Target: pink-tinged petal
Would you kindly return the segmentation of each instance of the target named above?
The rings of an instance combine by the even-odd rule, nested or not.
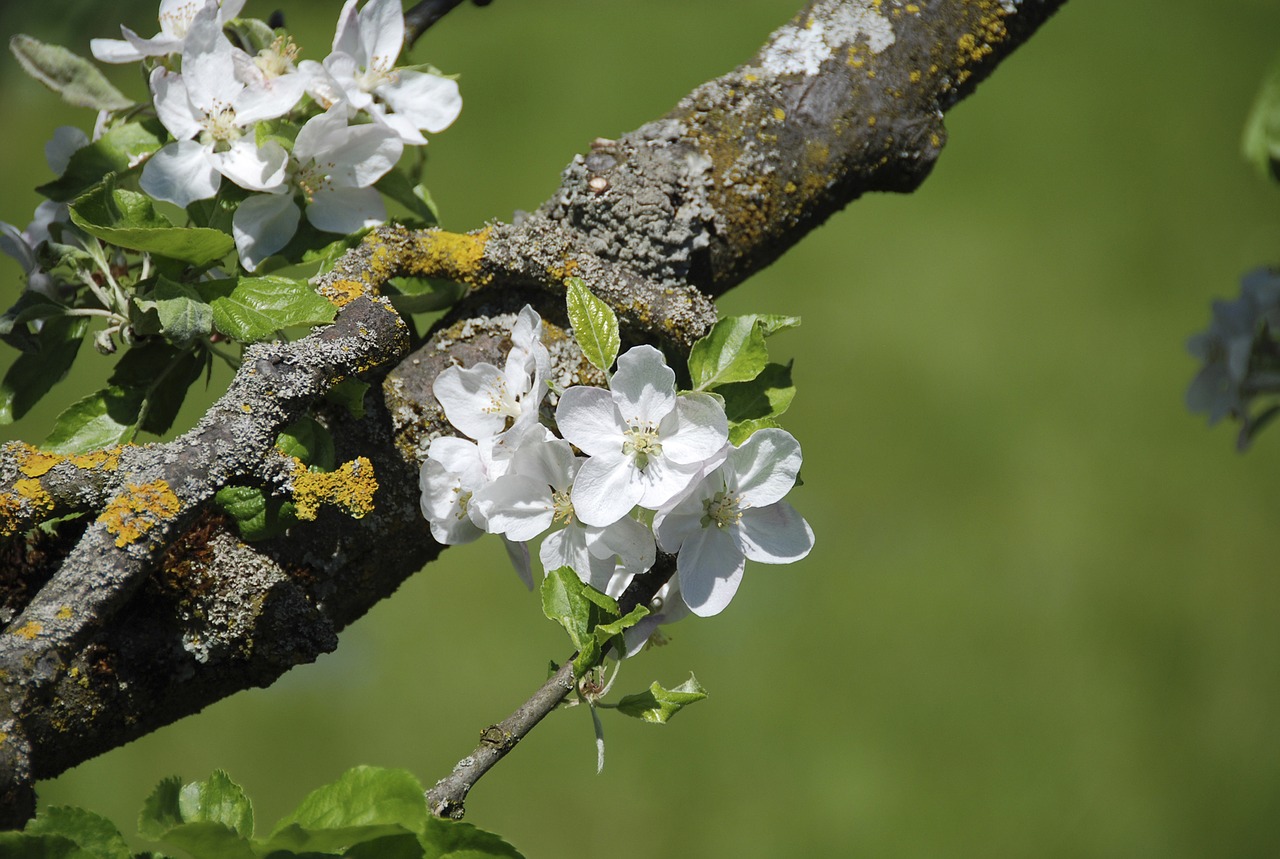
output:
[[[617,370],[610,383],[613,398],[624,421],[632,425],[657,424],[670,413],[676,404],[675,373],[667,364],[661,352],[648,344],[631,348],[617,359]]]
[[[722,611],[735,595],[741,581],[745,560],[727,529],[709,527],[685,542],[677,558],[680,591],[685,603],[694,614],[704,617],[712,616]]]
[[[621,455],[626,427],[621,421],[610,392],[598,388],[575,386],[564,391],[556,409],[556,420],[562,436],[590,456]]]
[[[663,457],[651,457],[640,478],[644,491],[639,504],[646,509],[657,510],[677,497],[697,479],[702,469],[702,463],[683,464],[670,462],[664,455]]]
[[[532,442],[521,445],[514,454],[512,464],[512,472],[535,480],[557,491],[564,491],[570,488],[582,461],[575,457],[569,443],[561,439],[553,439],[546,442]]]
[[[433,392],[452,425],[472,438],[479,439],[495,436],[506,428],[506,420],[510,415],[505,391],[506,381],[502,371],[490,364],[481,363],[470,368],[448,367],[438,375],[433,385]]]
[[[154,198],[173,203],[184,208],[192,202],[212,197],[216,194],[222,177],[209,162],[205,147],[196,141],[184,140],[169,144],[157,151],[145,164],[139,182],[141,189]]]
[[[627,573],[634,574],[643,572],[652,567],[656,557],[656,547],[652,530],[633,518],[624,517],[611,525],[602,528],[586,527],[588,549],[593,557],[612,561],[615,557]]]
[[[432,133],[443,131],[455,121],[463,107],[457,81],[429,73],[411,70],[401,70],[393,82],[378,86],[375,91],[393,110],[416,128]]]
[[[764,507],[779,501],[793,488],[802,463],[801,446],[790,433],[778,428],[765,428],[754,433],[738,448],[728,454],[727,469],[733,476],[733,486],[750,507]]]
[[[728,442],[728,425],[724,410],[718,401],[710,395],[702,393],[687,393],[677,397],[674,409],[660,424],[659,430],[664,456],[676,463],[700,463],[709,460]]]
[[[334,39],[331,48],[333,53],[342,53],[354,56],[360,50],[358,13],[356,8],[358,0],[346,0],[339,14]]]
[[[397,62],[404,40],[404,20],[401,0],[369,0],[359,13],[359,36],[366,67],[377,66],[380,70],[389,71]]]
[[[380,194],[374,188],[329,188],[315,192],[312,203],[307,206],[307,218],[313,226],[324,231],[346,234],[383,223],[386,218],[385,205]]]
[[[479,519],[489,532],[501,534],[514,541],[531,540],[551,527],[554,515],[554,507],[547,483],[509,473],[476,491],[470,502],[479,516],[472,516]]]
[[[519,577],[528,590],[532,590],[534,585],[529,548],[527,543],[514,541],[504,538],[503,542],[510,560]]]
[[[142,41],[134,32],[122,26],[122,33],[126,36],[126,40],[95,38],[90,40],[90,50],[94,58],[103,63],[117,64],[140,61],[144,56],[133,43],[134,40]]]
[[[285,247],[295,234],[300,218],[300,213],[290,194],[260,194],[249,197],[240,203],[233,216],[233,234],[242,265],[249,271],[255,271],[263,260]]]
[[[190,104],[185,80],[182,76],[159,67],[150,74],[150,87],[154,94],[154,103],[158,117],[166,129],[179,141],[193,139],[201,130],[201,125]]]
[[[269,141],[258,147],[251,137],[243,137],[235,141],[226,151],[209,153],[209,160],[219,172],[246,190],[269,191],[279,188],[286,176],[287,152],[277,142]]]
[[[814,535],[810,526],[791,505],[785,502],[778,502],[766,507],[744,509],[737,528],[733,529],[742,553],[750,560],[772,564],[794,563],[808,555],[814,545]]]
[[[637,469],[619,453],[615,456],[602,455],[594,456],[582,464],[574,483],[571,496],[576,518],[587,525],[604,526],[612,524],[627,514],[639,501],[644,492]]]

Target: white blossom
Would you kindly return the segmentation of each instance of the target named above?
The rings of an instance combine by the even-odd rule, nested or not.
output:
[[[722,406],[709,394],[695,393],[676,396],[674,373],[656,348],[641,344],[620,356],[608,390],[577,386],[563,392],[555,415],[563,437],[590,456],[576,477],[571,496],[579,519],[590,525],[606,526],[623,517],[636,505],[655,510],[684,490],[706,462],[727,442],[727,422]]]
[[[139,184],[150,196],[183,206],[216,194],[222,175],[245,189],[263,191],[278,187],[284,179],[287,154],[280,144],[270,140],[258,147],[253,128],[260,121],[279,117],[291,110],[302,96],[302,81],[270,89],[251,86],[236,75],[232,46],[222,33],[213,5],[207,5],[197,13],[185,38],[181,75],[157,67],[150,77],[158,117],[176,140],[159,150],[146,163]]]
[[[537,422],[539,406],[546,392],[546,380],[550,367],[550,356],[541,340],[541,318],[527,304],[519,313],[512,335],[512,347],[502,370],[484,361],[469,368],[450,367],[440,373],[433,384],[433,391],[450,422],[465,435],[477,440],[497,435],[511,428]]]
[[[139,61],[146,57],[165,56],[182,52],[190,29],[198,12],[206,6],[214,6],[219,28],[238,15],[246,0],[224,0],[220,4],[214,0],[161,0],[159,12],[160,33],[150,39],[143,39],[130,29],[122,25],[121,30],[125,40],[95,38],[90,41],[91,52],[98,61],[109,63],[123,63]]]
[[[324,106],[344,102],[351,113],[362,110],[398,133],[406,144],[426,144],[422,130],[434,133],[446,129],[461,111],[461,100],[456,82],[446,77],[417,70],[394,68],[404,44],[404,19],[400,0],[372,0],[356,13],[357,0],[347,0],[340,14],[331,53],[321,64],[307,60],[299,65],[309,79],[309,92]]]
[[[709,616],[721,612],[738,590],[746,559],[773,564],[791,563],[807,556],[813,545],[813,533],[807,522],[782,499],[794,485],[802,460],[799,443],[785,430],[768,428],[757,431],[739,447],[729,449],[722,463],[708,468],[706,473],[687,493],[655,516],[654,527],[662,550],[677,554],[677,570],[683,602],[698,616]]]
[[[297,200],[301,196],[308,221],[319,230],[347,234],[381,223],[386,217],[385,205],[373,184],[396,164],[404,147],[399,137],[387,128],[370,124],[349,127],[345,111],[337,106],[309,120],[299,131],[288,163],[286,181],[265,194],[251,196],[240,203],[233,217],[233,231],[242,264],[252,272],[262,260],[284,247],[295,234],[300,218]]]

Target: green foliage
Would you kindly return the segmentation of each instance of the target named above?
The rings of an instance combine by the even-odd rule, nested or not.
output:
[[[269,339],[282,329],[296,326],[325,324],[334,320],[336,308],[312,289],[306,281],[275,276],[241,278],[228,293],[223,283],[215,281],[200,286],[215,289],[220,293],[210,299],[214,322],[219,331],[241,342],[253,342]]]
[[[140,837],[179,849],[194,859],[315,859],[319,857],[362,857],[382,859],[520,859],[521,854],[498,836],[464,823],[434,818],[427,812],[422,785],[405,770],[358,767],[343,774],[337,782],[315,790],[265,838],[255,838],[252,802],[225,772],[215,771],[207,780],[183,785],[177,776],[163,780],[145,801],[137,822]],[[118,828],[106,819],[82,809],[57,807],[43,810],[22,832],[0,832],[0,855],[22,859],[127,859],[131,854]]]
[[[723,401],[730,428],[729,442],[739,445],[758,429],[780,426],[776,419],[788,409],[795,394],[790,364],[769,363],[766,338],[776,332],[800,326],[799,317],[754,314],[720,319],[706,336],[692,346],[689,358],[690,377],[696,390],[713,392]]]
[[[629,716],[653,723],[665,724],[683,708],[706,698],[708,693],[691,673],[689,680],[669,690],[654,681],[646,692],[626,696],[617,703],[616,709]]]
[[[1276,62],[1265,79],[1251,110],[1245,126],[1242,143],[1243,154],[1247,161],[1254,165],[1263,176],[1280,182],[1280,62]]]
[[[540,589],[544,615],[564,627],[577,651],[574,661],[574,673],[577,678],[600,662],[608,647],[620,642],[621,633],[649,613],[640,605],[623,617],[616,601],[581,581],[572,568],[566,566],[547,572]]]
[[[566,296],[567,312],[576,339],[590,363],[608,374],[617,357],[620,346],[619,326],[616,316],[611,308],[591,292],[580,278],[569,278],[566,282]]]
[[[62,47],[44,43],[32,37],[21,34],[12,37],[9,44],[12,53],[27,73],[58,94],[71,105],[98,110],[120,110],[132,106],[133,102],[117,90],[95,66],[85,59]]]
[[[57,202],[65,202],[77,197],[99,183],[109,174],[125,171],[141,157],[157,150],[162,146],[167,132],[156,118],[121,123],[109,129],[97,140],[74,152],[63,175],[56,180],[37,187],[38,192]]]
[[[222,231],[205,227],[178,227],[156,211],[149,196],[141,193],[114,187],[112,173],[103,182],[74,201],[69,209],[72,222],[87,233],[115,246],[174,259],[199,267],[207,266],[221,259],[235,248],[234,238]]]
[[[262,488],[238,485],[224,487],[215,494],[215,502],[235,520],[242,539],[250,542],[278,536],[297,522],[296,506],[293,502],[268,496]],[[296,457],[313,471],[331,471],[336,464],[336,456],[333,440],[328,430],[312,418],[303,417],[284,428],[277,437],[275,447],[288,456]]]
[[[81,317],[48,320],[32,337],[31,349],[20,356],[9,368],[0,384],[0,424],[8,424],[20,418],[58,382],[65,376],[75,359],[88,328],[88,319]]]

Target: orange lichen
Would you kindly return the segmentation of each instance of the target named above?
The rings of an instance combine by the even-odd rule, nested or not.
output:
[[[293,475],[293,493],[297,517],[302,520],[315,520],[320,504],[329,503],[339,506],[354,518],[361,518],[374,509],[374,499],[378,486],[370,460],[358,456],[355,460],[345,463],[335,471],[319,473],[309,471],[306,465],[296,459]]]
[[[98,519],[109,533],[116,535],[116,546],[122,548],[136,541],[163,521],[174,518],[181,508],[181,502],[164,479],[145,484],[126,484],[126,492],[109,501]]]
[[[328,283],[324,283],[318,288],[319,293],[337,307],[342,307],[370,291],[367,285],[359,281],[347,279],[339,279]]]
[[[475,233],[452,233],[439,230],[424,231],[414,236],[409,258],[404,261],[406,273],[422,277],[441,277],[475,286],[483,285],[489,278],[481,271],[484,252],[491,230],[487,227]]]
[[[14,452],[19,471],[27,477],[32,478],[37,478],[45,474],[65,458],[62,455],[43,451],[21,442],[17,442],[9,448]]]

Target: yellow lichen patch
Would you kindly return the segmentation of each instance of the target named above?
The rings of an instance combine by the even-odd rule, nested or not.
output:
[[[877,116],[871,116],[867,118],[867,123],[869,127],[874,127],[877,123]]]
[[[861,68],[865,62],[864,58],[860,54],[858,45],[852,45],[848,48],[846,61],[849,66],[856,68]]]
[[[909,75],[909,79],[911,83],[919,83],[922,77],[921,71],[917,70],[912,70]]]
[[[341,279],[328,283],[322,284],[317,291],[337,307],[342,307],[367,293],[369,290],[366,284],[359,281],[347,279]]]
[[[378,488],[371,461],[364,457],[359,457],[354,460],[343,464],[336,471],[323,473],[310,472],[301,461],[296,463],[293,475],[293,493],[297,517],[302,520],[314,520],[321,504],[327,503],[339,506],[354,518],[361,518],[374,509],[374,496]]]
[[[181,502],[165,480],[161,479],[147,484],[127,484],[125,493],[110,501],[98,518],[109,533],[116,535],[116,546],[122,548],[136,541],[162,521],[173,518],[181,508]]]
[[[548,268],[548,273],[553,280],[563,281],[574,275],[578,268],[578,262],[571,258],[565,258],[563,261]]]
[[[15,455],[19,471],[27,477],[36,478],[44,475],[65,458],[59,454],[42,451],[25,443],[17,442],[11,448]]]
[[[241,405],[241,410],[247,414],[252,413],[252,408],[249,404],[245,403]]]
[[[34,510],[52,510],[55,506],[53,500],[37,479],[26,478],[15,481],[14,486],[14,492],[18,497],[26,500]]]
[[[62,620],[66,620],[71,618],[73,614],[73,609],[68,605],[61,606],[56,614],[57,619]]]
[[[415,235],[409,259],[405,260],[407,273],[423,277],[440,277],[475,286],[482,285],[487,279],[483,274],[481,265],[485,249],[491,230],[487,227],[473,234],[452,233],[439,230],[424,231]]]
[[[792,181],[788,181],[784,187],[784,191],[788,194],[793,194],[797,190],[797,186]]]
[[[35,621],[31,621],[20,628],[14,631],[14,634],[19,636],[27,640],[33,640],[43,631],[43,626],[39,623]]]
[[[785,120],[786,116],[785,112],[782,108],[776,107],[772,110],[773,116],[776,121],[781,122]]]
[[[906,11],[910,14],[914,15],[918,15],[920,11],[919,5],[915,3],[908,3],[905,7]]]
[[[119,464],[120,457],[124,449],[123,445],[68,457],[67,461],[77,468],[84,469],[93,469],[100,468],[106,471],[115,471]]]

